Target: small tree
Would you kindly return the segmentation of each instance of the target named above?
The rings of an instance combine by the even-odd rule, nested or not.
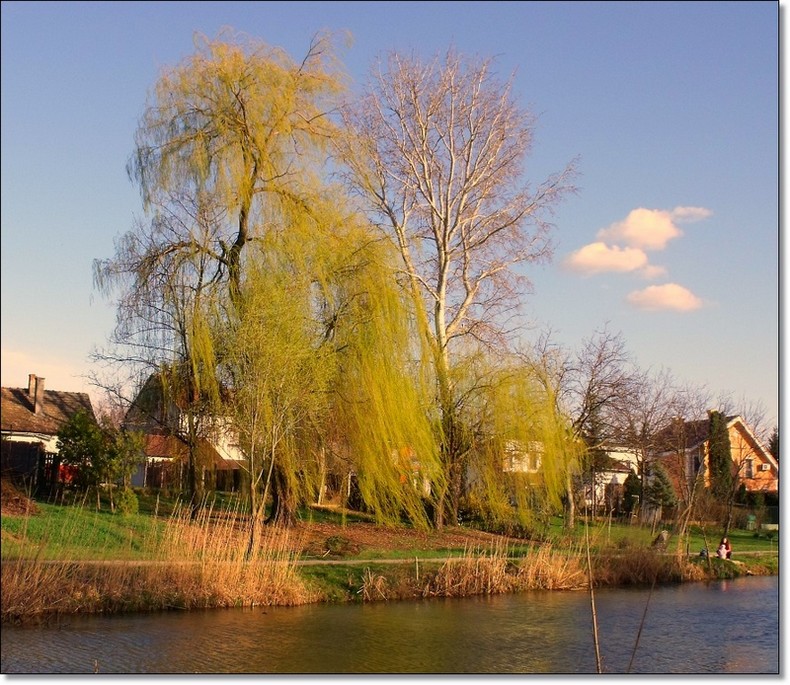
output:
[[[631,471],[624,482],[623,493],[623,510],[628,513],[633,513],[640,501],[641,497],[642,485],[641,480],[635,472]]]
[[[778,427],[774,427],[773,431],[769,439],[768,448],[769,451],[774,458],[778,460],[779,458],[779,440]]]
[[[85,488],[95,487],[97,495],[97,509],[101,509],[98,486],[105,482],[110,484],[110,498],[113,509],[112,484],[120,480],[127,487],[132,474],[144,457],[142,434],[124,432],[112,425],[109,419],[105,418],[100,425],[85,412],[77,412],[61,429],[58,434],[58,448],[62,463],[76,468],[76,483]]]
[[[677,498],[669,476],[665,469],[661,464],[653,463],[650,467],[651,480],[645,491],[645,498],[651,504],[658,507],[674,507],[677,502]]]
[[[62,427],[58,433],[58,444],[59,455],[63,464],[73,467],[76,471],[76,483],[84,488],[95,487],[100,483],[105,472],[105,459],[106,455],[103,432],[93,417],[84,411],[79,411],[70,418]],[[97,509],[100,507],[97,487]]]
[[[106,453],[105,462],[105,470],[109,480],[113,482],[120,481],[124,488],[128,488],[131,482],[131,478],[136,469],[145,460],[144,445],[144,434],[139,431],[125,431],[107,422],[103,422],[102,429]]]

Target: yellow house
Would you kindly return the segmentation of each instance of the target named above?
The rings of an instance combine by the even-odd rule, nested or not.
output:
[[[710,485],[708,426],[710,422],[706,419],[699,421],[676,421],[664,431],[663,440],[662,461],[674,482],[678,495],[686,501],[696,478],[701,474],[706,488]],[[778,462],[752,431],[740,415],[727,417],[727,426],[730,442],[733,474],[737,487],[744,486],[747,492],[778,493]]]

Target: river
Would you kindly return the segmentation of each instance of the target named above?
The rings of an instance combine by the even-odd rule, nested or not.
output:
[[[142,673],[415,674],[581,674],[597,672],[590,597],[586,592],[535,591],[516,595],[366,604],[323,605],[108,616],[76,616],[61,619],[46,627],[3,627],[0,662],[2,674],[49,674],[83,673],[122,674]],[[635,674],[779,673],[779,578],[772,576],[646,588],[599,589],[594,592],[602,670],[606,673]]]

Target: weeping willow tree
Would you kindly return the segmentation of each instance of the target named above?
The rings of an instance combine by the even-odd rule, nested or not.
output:
[[[336,436],[330,448],[345,456],[357,482],[362,500],[381,523],[393,524],[405,519],[422,528],[430,524],[429,514],[436,507],[435,494],[442,489],[444,476],[432,402],[433,388],[429,371],[419,360],[419,343],[411,301],[398,286],[394,277],[396,258],[387,242],[370,240],[371,229],[367,228],[363,236],[364,248],[354,251],[352,257],[357,266],[349,269],[347,263],[338,263],[344,279],[333,287],[327,300],[333,321],[341,315],[332,333],[332,344],[337,353],[337,373],[333,385],[332,422]]]
[[[128,165],[128,173],[139,185],[145,207],[150,207],[160,196],[186,189],[210,194],[216,203],[227,209],[227,219],[212,248],[218,279],[226,278],[232,297],[237,293],[242,278],[243,252],[248,242],[257,239],[267,229],[266,214],[271,203],[292,210],[311,211],[305,200],[320,183],[318,176],[325,159],[325,150],[336,129],[328,115],[343,87],[343,79],[329,35],[316,36],[301,64],[293,61],[283,50],[230,32],[213,41],[201,36],[196,37],[196,52],[175,68],[165,71],[157,82],[137,130],[136,150]]]
[[[320,179],[326,146],[335,129],[327,115],[344,85],[329,36],[316,36],[302,62],[295,62],[284,51],[231,32],[212,40],[197,36],[195,53],[162,74],[150,95],[136,133],[135,150],[126,169],[140,190],[146,218],[118,241],[114,258],[94,262],[95,282],[106,295],[118,292],[118,324],[111,340],[112,351],[99,353],[101,360],[162,374],[166,405],[176,401],[182,414],[175,422],[179,427],[185,422],[189,451],[190,491],[198,496],[201,482],[196,442],[213,422],[211,412],[220,397],[216,376],[215,319],[229,299],[231,308],[237,306],[247,247],[267,235],[271,218],[313,211],[308,201]]]
[[[430,495],[421,484],[437,480],[437,450],[417,369],[410,371],[408,362],[413,356],[413,333],[408,309],[393,278],[392,261],[386,244],[371,240],[369,227],[350,216],[339,214],[336,194],[316,216],[288,217],[287,230],[272,232],[251,251],[232,316],[219,318],[216,336],[222,377],[229,387],[228,405],[249,460],[250,492],[257,521],[271,493],[273,521],[292,524],[299,506],[318,497],[329,453],[356,478],[365,505],[383,524],[404,520],[427,526],[425,499]]]
[[[550,390],[536,374],[533,365],[523,362],[517,355],[510,355],[501,360],[483,362],[488,366],[485,384],[478,383],[473,409],[477,419],[470,459],[468,494],[472,501],[486,503],[486,513],[491,523],[499,527],[517,523],[526,528],[548,525],[548,516],[561,510],[566,488],[567,470],[578,461],[579,445],[573,438],[569,422],[557,413],[555,399]]]

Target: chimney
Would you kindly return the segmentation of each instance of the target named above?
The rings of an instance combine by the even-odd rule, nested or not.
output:
[[[35,380],[35,388],[34,411],[35,414],[40,414],[43,410],[44,396],[45,382],[45,378],[34,376]]]
[[[36,378],[36,374],[29,374],[28,395],[32,402],[35,396]]]

